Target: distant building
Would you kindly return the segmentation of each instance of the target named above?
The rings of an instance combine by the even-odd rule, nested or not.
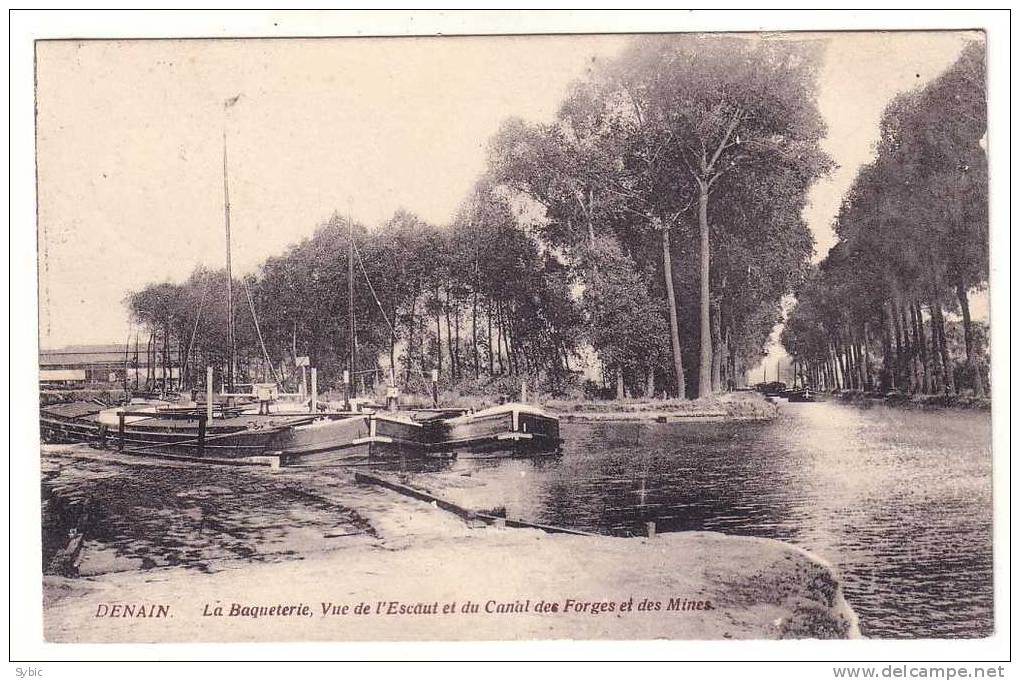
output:
[[[90,383],[103,383],[123,385],[126,379],[132,386],[144,386],[150,373],[146,354],[143,347],[136,360],[133,346],[126,349],[124,345],[109,344],[105,345],[83,345],[41,350],[39,356],[40,383],[47,385],[60,385]],[[174,366],[167,369],[167,378],[176,382],[180,376],[180,367]],[[162,366],[156,365],[151,371],[158,382],[163,376]]]

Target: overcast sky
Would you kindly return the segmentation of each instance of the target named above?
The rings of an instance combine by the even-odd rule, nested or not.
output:
[[[153,281],[183,279],[197,264],[220,268],[224,259],[222,168],[223,100],[242,93],[227,122],[235,274],[253,270],[261,260],[309,234],[335,210],[351,211],[356,219],[374,225],[403,207],[439,224],[447,222],[483,168],[486,142],[506,116],[551,120],[570,82],[584,75],[593,58],[611,58],[627,41],[621,36],[545,36],[537,37],[233,41],[68,42],[38,44],[38,161],[41,346],[125,340],[130,324],[122,302],[127,292]],[[954,60],[967,36],[961,33],[828,34],[818,103],[830,130],[824,146],[840,167],[813,189],[805,216],[816,238],[818,258],[834,243],[830,222],[859,165],[870,160],[881,110],[896,93],[926,83]]]

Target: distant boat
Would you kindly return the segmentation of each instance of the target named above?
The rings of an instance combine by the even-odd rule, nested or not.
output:
[[[816,402],[816,393],[813,392],[807,387],[803,388],[790,390],[785,396],[789,402]]]
[[[763,382],[756,385],[755,388],[767,397],[780,397],[787,387],[785,383],[777,381],[767,383]]]

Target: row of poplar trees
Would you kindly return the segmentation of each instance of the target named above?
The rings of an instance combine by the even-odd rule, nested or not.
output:
[[[815,93],[821,52],[814,42],[685,35],[638,37],[613,61],[596,65],[572,87],[552,122],[539,124],[507,119],[489,143],[487,167],[449,225],[434,226],[403,210],[371,229],[334,215],[311,236],[265,262],[254,276],[234,284],[238,356],[254,370],[286,372],[298,356],[309,355],[326,383],[335,381],[351,357],[348,318],[348,229],[355,239],[355,350],[358,369],[390,369],[408,388],[420,387],[434,369],[444,382],[487,380],[494,376],[532,376],[553,391],[569,386],[593,351],[616,393],[700,397],[742,381],[747,368],[759,362],[772,329],[781,318],[781,302],[809,276],[812,238],[802,216],[808,188],[832,166],[819,144],[825,133]],[[196,271],[186,283],[169,286],[157,309],[145,308],[147,289],[128,298],[135,319],[175,348],[186,376],[195,377],[194,366],[224,361],[223,272]]]
[[[989,256],[985,57],[983,44],[970,43],[951,67],[923,88],[897,96],[884,111],[875,160],[861,169],[845,199],[835,224],[838,242],[807,280],[785,326],[781,341],[798,363],[803,381],[827,389],[894,390],[912,393],[987,394],[987,326],[971,319],[970,294],[987,286]]]

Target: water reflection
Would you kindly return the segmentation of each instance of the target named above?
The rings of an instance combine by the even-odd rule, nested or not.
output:
[[[562,459],[458,461],[450,471],[471,480],[459,498],[476,508],[506,508],[510,516],[619,535],[640,533],[646,521],[655,521],[658,531],[707,530],[772,537],[793,542],[830,559],[845,577],[847,597],[861,616],[864,634],[877,637],[961,637],[989,635],[992,625],[991,462],[991,419],[987,413],[910,411],[885,408],[861,409],[836,403],[784,404],[780,418],[768,424],[563,424],[566,447]]]

